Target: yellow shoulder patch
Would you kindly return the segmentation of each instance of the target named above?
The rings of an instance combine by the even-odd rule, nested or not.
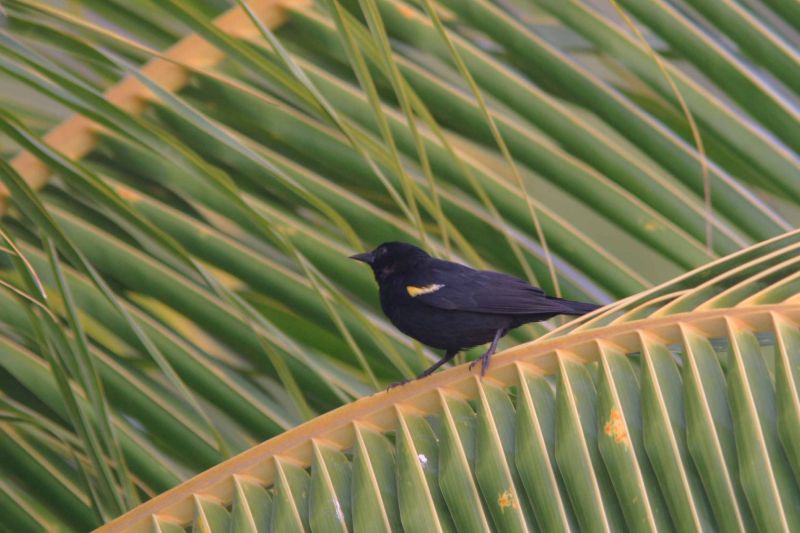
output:
[[[430,284],[425,286],[419,287],[407,285],[406,289],[408,293],[411,297],[416,297],[420,295],[432,293],[437,291],[445,286],[444,284]]]

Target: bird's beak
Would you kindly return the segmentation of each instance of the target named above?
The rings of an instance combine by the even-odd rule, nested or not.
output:
[[[353,259],[357,261],[363,262],[367,264],[371,264],[373,262],[374,256],[372,252],[367,252],[363,253],[357,254],[350,256],[350,259]]]

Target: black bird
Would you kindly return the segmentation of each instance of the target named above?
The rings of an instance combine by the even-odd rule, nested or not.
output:
[[[460,264],[433,258],[424,251],[410,244],[399,242],[387,242],[368,252],[354,255],[350,258],[369,264],[372,269],[380,291],[380,302],[384,313],[401,332],[430,347],[446,350],[444,357],[417,377],[426,377],[464,349],[491,342],[490,348],[470,368],[481,360],[481,376],[485,374],[498,342],[508,331],[526,323],[542,321],[560,314],[581,315],[598,308],[596,304],[577,302],[548,296],[540,289],[520,279],[499,272],[476,270]]]

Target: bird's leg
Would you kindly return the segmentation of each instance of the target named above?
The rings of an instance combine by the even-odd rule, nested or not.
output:
[[[444,356],[437,362],[417,376],[417,380],[418,379],[424,378],[432,373],[444,364],[449,361],[458,354],[459,350],[455,349],[456,350],[447,350]]]
[[[447,350],[445,354],[442,358],[420,374],[414,379],[420,379],[426,377],[432,373],[444,364],[452,359],[460,351],[456,349],[454,350]],[[410,380],[406,379],[392,384],[387,388],[387,391],[393,388],[404,384],[409,382]]]
[[[505,327],[497,330],[489,348],[482,356],[471,363],[469,367],[470,371],[479,361],[481,364],[481,377],[484,376],[488,368],[491,356],[495,353],[500,338],[505,334],[506,330]]]

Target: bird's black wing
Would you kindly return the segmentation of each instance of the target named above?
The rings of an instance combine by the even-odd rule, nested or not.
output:
[[[494,314],[558,314],[566,311],[564,305],[557,300],[547,298],[542,290],[522,280],[499,272],[475,270],[465,266],[443,261],[428,263],[427,267],[407,277],[408,283],[406,287],[409,296],[425,304],[442,309],[466,311]]]

